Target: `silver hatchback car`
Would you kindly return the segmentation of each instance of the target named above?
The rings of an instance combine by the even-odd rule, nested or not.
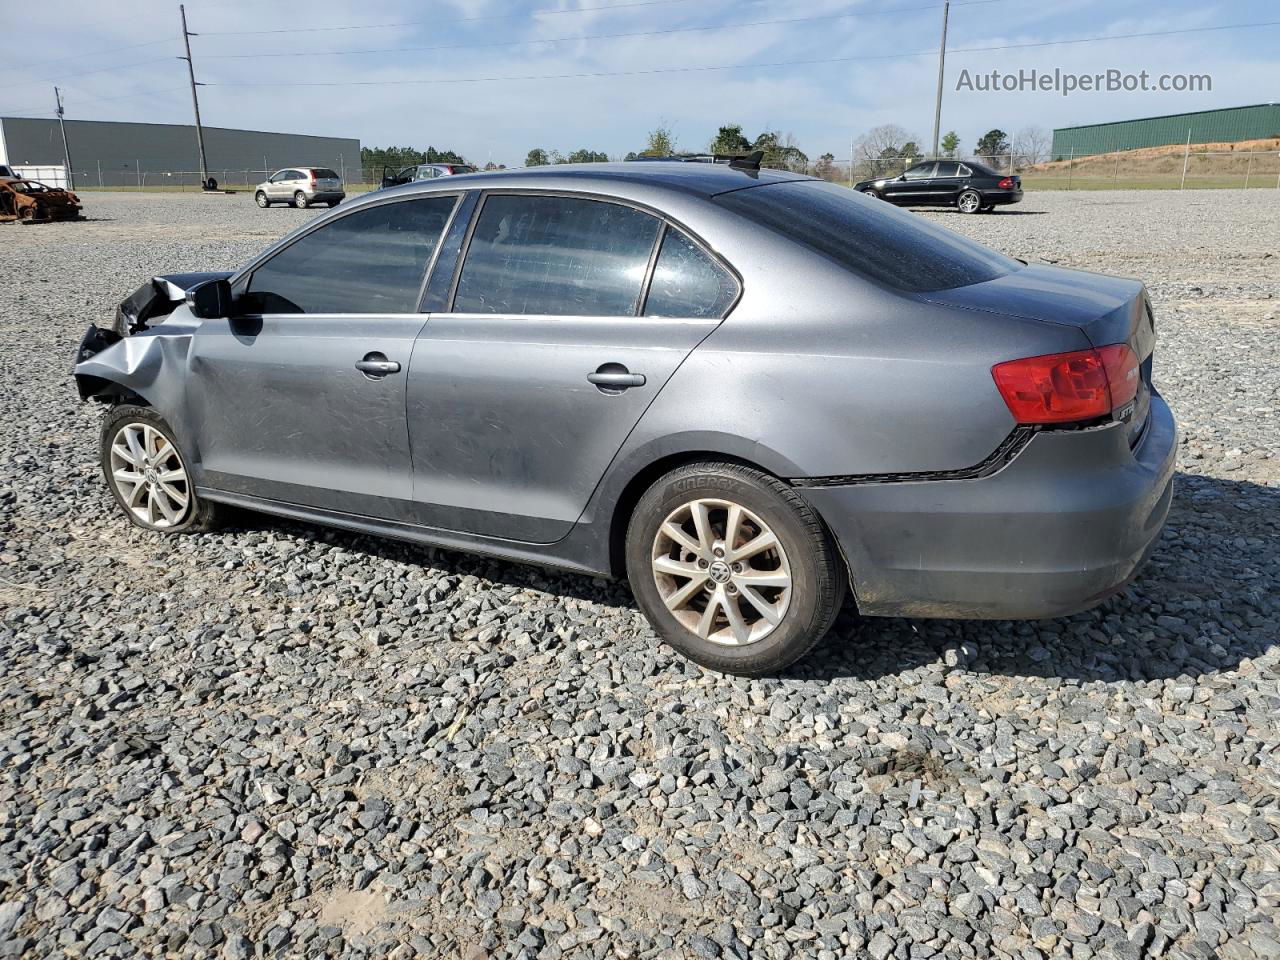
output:
[[[802,656],[828,629],[848,589],[861,615],[1014,619],[1062,616],[1098,604],[1134,576],[1155,545],[1170,505],[1177,428],[1151,379],[1155,324],[1142,282],[1016,261],[918,216],[838,185],[789,173],[702,163],[624,163],[550,167],[438,179],[382,190],[309,221],[233,273],[175,274],[150,280],[122,305],[114,329],[89,328],[74,369],[81,396],[108,402],[99,451],[106,480],[125,516],[144,529],[172,533],[207,529],[227,504],[329,526],[629,579],[637,601],[661,637],[696,661],[730,673],[770,674]]]
[[[255,188],[255,201],[259,207],[265,208],[274,203],[288,203],[299,208],[305,208],[315,203],[324,203],[331,207],[336,205],[345,198],[343,183],[338,174],[331,168],[293,167],[279,170]]]

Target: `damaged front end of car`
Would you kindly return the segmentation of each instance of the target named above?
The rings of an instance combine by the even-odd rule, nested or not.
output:
[[[167,391],[161,371],[179,369],[198,321],[184,310],[178,317],[170,317],[186,300],[188,292],[210,281],[224,280],[232,275],[228,271],[159,275],[141,286],[120,304],[110,327],[90,325],[76,352],[73,372],[81,399],[115,403],[123,400],[152,402],[153,395]]]

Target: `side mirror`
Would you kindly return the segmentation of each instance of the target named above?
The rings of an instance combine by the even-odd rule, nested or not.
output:
[[[228,318],[231,314],[232,298],[231,288],[227,279],[220,278],[203,282],[187,291],[185,299],[188,307],[193,316],[202,319]]]

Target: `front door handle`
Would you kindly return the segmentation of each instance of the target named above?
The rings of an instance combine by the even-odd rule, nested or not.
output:
[[[619,392],[628,388],[642,386],[646,383],[646,377],[642,374],[631,373],[624,365],[613,363],[603,365],[594,372],[588,374],[587,380],[598,387],[603,392]]]
[[[371,352],[355,364],[355,368],[371,379],[377,379],[400,371],[401,366],[398,362],[387,359],[385,355],[379,352]]]

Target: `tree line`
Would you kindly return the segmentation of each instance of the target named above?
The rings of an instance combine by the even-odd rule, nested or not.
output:
[[[743,155],[758,151],[763,154],[762,165],[837,180],[851,176],[861,179],[897,172],[928,155],[920,137],[893,123],[871,128],[853,142],[853,170],[828,151],[813,159],[800,148],[792,134],[766,129],[749,138],[741,124],[723,124],[704,146],[683,153]],[[1011,135],[995,127],[978,139],[972,153],[962,153],[960,137],[952,130],[940,138],[940,155],[949,158],[981,158],[1002,168],[1011,162],[1015,169],[1047,160],[1052,138],[1042,127],[1028,126]],[[530,149],[525,158],[525,167],[676,156],[682,153],[673,129],[663,123],[647,133],[642,149],[612,159],[606,152],[582,148],[566,152],[540,147]],[[467,163],[461,153],[429,147],[424,152],[411,147],[361,148],[361,158],[366,180],[380,180],[384,166],[396,171],[412,164],[440,162]],[[485,163],[485,170],[504,169],[503,164]]]

